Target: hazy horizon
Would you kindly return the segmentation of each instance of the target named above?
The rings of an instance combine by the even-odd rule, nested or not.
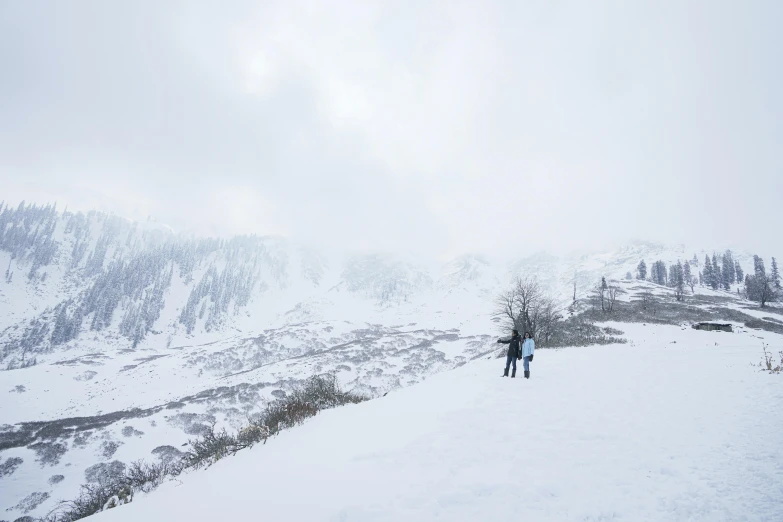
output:
[[[0,8],[0,165],[1,199],[100,210],[143,222],[148,216],[181,232],[224,237],[236,234],[282,235],[297,242],[342,251],[412,252],[441,259],[468,252],[507,256],[540,251],[556,253],[610,248],[638,240],[669,244],[726,245],[770,255],[783,254],[783,241],[772,213],[783,190],[783,116],[777,50],[783,47],[783,3],[685,2],[664,6],[657,2],[494,2],[445,6],[428,2],[223,2],[142,2],[130,4],[46,1],[5,3]]]
[[[379,255],[399,259],[406,259],[427,264],[432,268],[468,257],[473,257],[491,262],[513,263],[539,256],[551,256],[562,259],[605,254],[636,246],[646,246],[659,247],[670,252],[683,247],[682,261],[689,261],[695,253],[701,263],[703,254],[721,254],[729,249],[735,254],[760,255],[766,263],[770,263],[772,257],[779,257],[776,253],[765,250],[755,250],[738,243],[726,243],[707,245],[696,242],[670,242],[631,237],[625,240],[592,247],[552,250],[543,248],[515,250],[510,249],[493,252],[474,250],[466,250],[448,254],[434,255],[408,250],[389,250],[366,248],[331,248],[327,245],[320,245],[312,251],[324,255],[332,261],[344,262],[358,255]],[[107,210],[92,208],[83,209],[64,206],[57,202],[19,201],[5,201],[0,199],[5,208],[15,208],[21,203],[41,206],[54,205],[60,214],[64,211],[89,213],[95,211],[153,228],[163,229],[169,232],[175,237],[206,239],[216,238],[225,239],[240,236],[278,239],[292,244],[297,248],[309,245],[297,243],[296,239],[280,234],[249,233],[245,234],[208,234],[190,230],[179,230],[150,216],[145,219],[136,219]],[[649,263],[656,259],[646,255],[645,260]]]

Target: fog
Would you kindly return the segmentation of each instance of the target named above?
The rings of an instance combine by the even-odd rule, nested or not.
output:
[[[781,69],[783,2],[554,2],[394,2],[375,2],[5,1],[0,8],[0,200],[57,203],[60,208],[105,210],[134,219],[153,219],[177,230],[213,235],[280,234],[305,243],[345,250],[406,251],[441,257],[467,252],[514,253],[542,249],[556,252],[621,243],[633,239],[738,246],[773,254],[783,252],[777,209],[783,187]]]

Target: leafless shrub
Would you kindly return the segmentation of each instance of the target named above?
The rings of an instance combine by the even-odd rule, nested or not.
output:
[[[67,451],[67,446],[65,443],[49,442],[38,442],[27,446],[27,447],[36,453],[36,459],[42,466],[56,466],[62,457]]]
[[[122,477],[127,469],[127,465],[120,461],[103,462],[90,466],[84,470],[84,474],[86,482],[91,483],[110,483]]]
[[[636,302],[641,310],[641,313],[645,314],[649,314],[652,316],[656,316],[659,309],[659,300],[655,296],[650,290],[645,290],[639,294],[639,298]]]
[[[156,456],[161,462],[166,463],[170,463],[181,459],[183,452],[176,448],[172,446],[168,445],[163,445],[157,447],[151,451],[152,455]]]
[[[5,460],[0,466],[0,478],[5,476],[9,476],[13,474],[20,465],[24,462],[22,458],[18,457],[13,457]]]
[[[764,358],[763,362],[759,364],[763,371],[767,371],[771,374],[779,374],[783,372],[783,351],[779,352],[780,363],[777,363],[774,359],[772,354],[767,352],[767,345],[765,342],[763,345]]]
[[[596,325],[584,315],[578,315],[564,320],[557,323],[557,327],[549,341],[545,347],[565,347],[613,344],[620,344],[628,342],[623,338],[619,336],[624,334],[619,330],[607,327],[602,328]]]
[[[181,463],[149,463],[137,461],[130,464],[125,474],[124,481],[126,486],[131,487],[133,491],[149,492],[159,486],[166,477],[179,475],[183,469]]]
[[[219,460],[267,439],[284,429],[294,426],[315,415],[321,410],[346,404],[362,402],[368,398],[355,393],[343,391],[333,375],[323,375],[310,378],[284,398],[271,402],[257,420],[251,422],[236,434],[230,434],[224,429],[216,430],[214,421],[199,438],[189,441],[189,450],[180,458],[165,459],[160,463],[149,464],[141,461],[134,462],[119,475],[102,481],[83,485],[77,500],[64,503],[56,510],[40,521],[43,522],[71,522],[110,508],[130,502],[137,491],[148,492],[160,485],[167,477],[176,476],[186,469],[206,467]]]
[[[235,435],[229,433],[224,429],[216,432],[214,422],[202,437],[189,442],[190,448],[183,458],[183,466],[187,468],[196,468],[208,466],[226,456],[235,454],[239,451],[260,442],[264,442],[271,436],[283,430],[299,424],[323,410],[350,403],[358,403],[367,399],[363,396],[342,390],[336,378],[332,375],[313,376],[283,398],[269,403],[260,417],[243,428]]]
[[[183,463],[186,468],[192,468],[196,469],[210,465],[228,455],[232,455],[245,447],[238,444],[236,436],[229,434],[224,428],[219,431],[215,431],[215,422],[211,426],[200,438],[189,441],[189,450],[183,458]]]
[[[304,402],[313,406],[318,410],[331,408],[347,404],[363,402],[368,398],[355,393],[343,391],[340,386],[338,381],[334,375],[328,374],[309,378],[303,385],[293,390],[285,400]]]
[[[72,522],[116,506],[131,502],[135,493],[140,491],[149,492],[162,483],[165,478],[178,475],[183,469],[180,464],[150,464],[138,461],[133,463],[120,475],[112,477],[108,480],[87,483],[81,486],[79,495],[75,500],[61,503],[56,509],[40,520],[40,522]]]
[[[238,431],[237,440],[239,443],[249,447],[253,444],[267,440],[271,434],[269,429],[266,425],[258,423],[252,423]]]
[[[308,418],[316,415],[319,410],[313,405],[307,402],[296,400],[284,400],[270,404],[266,411],[264,421],[272,433],[276,433],[284,429],[292,427],[301,423]]]
[[[89,483],[81,486],[79,495],[75,500],[63,503],[47,516],[42,518],[40,522],[72,522],[90,516],[103,510],[109,502],[123,487],[118,484]]]
[[[643,310],[647,310],[650,309],[654,299],[653,293],[649,290],[645,290],[640,294],[640,298],[639,302]]]

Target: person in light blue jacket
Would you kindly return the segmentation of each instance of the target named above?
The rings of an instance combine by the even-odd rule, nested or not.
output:
[[[530,375],[530,362],[533,360],[535,345],[534,339],[532,337],[529,332],[525,332],[521,350],[523,359],[524,374],[524,378],[529,379]]]

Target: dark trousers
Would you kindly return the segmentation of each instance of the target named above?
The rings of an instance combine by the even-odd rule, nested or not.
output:
[[[506,365],[505,366],[504,375],[508,375],[509,369],[510,366],[513,365],[513,371],[512,375],[516,375],[515,374],[517,367],[517,359],[515,356],[511,355],[507,355]]]

